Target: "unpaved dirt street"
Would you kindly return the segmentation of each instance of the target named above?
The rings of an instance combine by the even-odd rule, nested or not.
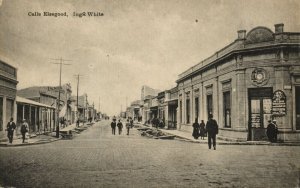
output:
[[[273,187],[300,187],[300,147],[292,146],[217,145],[217,150],[208,150],[207,145],[174,140],[158,140],[142,137],[136,129],[131,129],[131,135],[127,136],[124,129],[122,135],[111,135],[110,122],[102,121],[97,123],[71,140],[62,140],[47,144],[31,146],[0,148],[0,186],[29,187]]]

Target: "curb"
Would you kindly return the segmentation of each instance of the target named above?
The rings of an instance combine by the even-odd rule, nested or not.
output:
[[[56,139],[53,139],[49,141],[38,141],[33,143],[29,143],[15,144],[10,145],[6,143],[5,144],[3,143],[0,144],[0,147],[16,147],[25,146],[34,145],[45,144],[53,142],[60,140],[62,139],[60,138]]]
[[[278,146],[300,146],[300,142],[288,143],[283,143],[285,142],[280,143],[262,142],[241,142],[235,141],[237,142],[233,142],[227,141],[229,142],[219,142],[219,143],[217,142],[218,145],[261,145]],[[192,139],[177,135],[168,132],[164,132],[163,129],[160,129],[161,131],[165,133],[174,135],[177,138],[181,139],[181,141],[184,141],[193,143],[204,144],[208,144],[208,142],[207,141],[203,142],[200,142]],[[219,141],[221,140],[223,141],[225,140],[219,139]]]

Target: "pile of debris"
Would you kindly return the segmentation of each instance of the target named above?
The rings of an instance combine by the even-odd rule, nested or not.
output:
[[[144,128],[138,128],[139,131],[141,131],[141,136],[145,136],[156,139],[174,139],[175,137],[174,135],[170,135],[161,131],[162,130],[151,128],[146,127]]]

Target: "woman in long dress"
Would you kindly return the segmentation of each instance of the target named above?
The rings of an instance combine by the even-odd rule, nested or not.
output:
[[[205,125],[204,120],[201,120],[200,127],[200,135],[201,139],[204,139],[205,135]]]
[[[200,126],[198,122],[198,119],[196,118],[194,123],[193,124],[193,132],[192,136],[196,139],[198,139],[200,135],[199,136]]]

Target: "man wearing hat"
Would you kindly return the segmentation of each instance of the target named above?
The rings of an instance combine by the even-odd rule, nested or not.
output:
[[[210,150],[211,148],[211,139],[213,142],[213,147],[215,151],[216,149],[216,136],[218,133],[218,125],[216,121],[216,120],[213,119],[213,115],[211,114],[209,114],[209,118],[206,125],[206,129],[208,134],[208,146]]]
[[[23,122],[21,128],[22,139],[22,143],[26,142],[25,141],[25,135],[27,131],[28,133],[28,125],[25,119],[23,119]]]
[[[273,123],[275,127],[274,138],[273,136],[274,142],[278,142],[277,141],[278,127],[276,123],[277,122],[274,118]]]
[[[277,131],[276,120],[269,120],[268,122],[269,122],[268,126],[267,127],[267,131],[266,133],[268,138],[270,142],[276,142],[277,140]],[[275,123],[273,122],[275,121]]]

